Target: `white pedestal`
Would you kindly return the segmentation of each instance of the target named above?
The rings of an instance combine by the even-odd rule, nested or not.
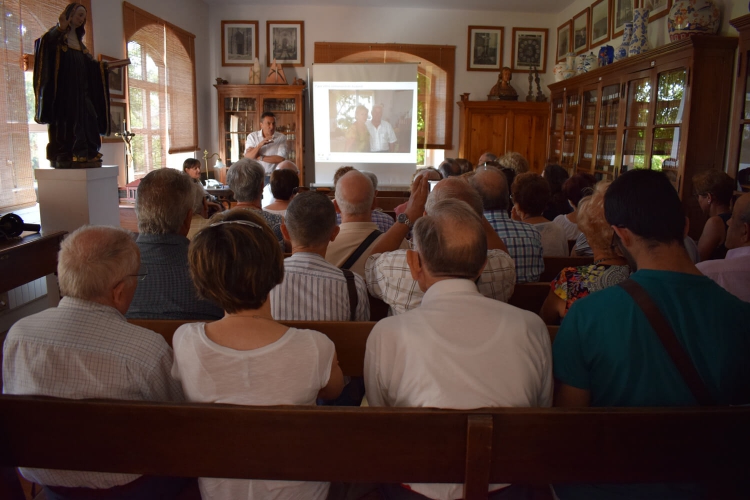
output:
[[[38,195],[42,230],[48,232],[64,230],[70,232],[86,224],[120,226],[119,216],[118,181],[119,166],[104,166],[100,168],[74,169],[35,169],[35,173],[38,184]]]

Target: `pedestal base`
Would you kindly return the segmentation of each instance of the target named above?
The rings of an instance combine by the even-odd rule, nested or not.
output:
[[[46,232],[65,230],[71,232],[85,224],[119,226],[118,181],[119,166],[105,166],[100,168],[68,169],[36,169],[35,173],[38,184],[38,194],[42,229]]]

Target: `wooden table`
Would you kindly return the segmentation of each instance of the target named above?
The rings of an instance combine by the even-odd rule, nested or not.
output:
[[[54,274],[57,269],[57,256],[62,239],[67,234],[66,230],[44,234],[30,233],[23,233],[22,237],[0,241],[0,294],[47,275]]]

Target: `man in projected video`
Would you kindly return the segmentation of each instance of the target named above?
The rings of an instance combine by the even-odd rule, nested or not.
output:
[[[367,121],[366,125],[370,135],[370,148],[371,152],[396,152],[397,138],[393,128],[390,123],[382,120],[383,112],[383,104],[377,104],[371,109],[372,119]]]
[[[247,137],[244,157],[258,161],[264,167],[266,178],[266,183],[268,183],[270,175],[278,164],[286,159],[287,151],[287,144],[286,135],[276,131],[276,122],[275,115],[270,112],[265,112],[261,115],[260,130],[250,133]]]

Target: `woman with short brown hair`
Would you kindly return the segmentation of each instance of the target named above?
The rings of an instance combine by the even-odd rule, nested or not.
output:
[[[541,235],[542,242],[543,256],[568,256],[568,244],[563,228],[545,218],[542,214],[550,199],[551,193],[549,185],[545,179],[536,173],[528,172],[517,175],[513,181],[512,192],[513,209],[511,215],[513,219],[531,224]]]
[[[705,224],[700,238],[698,242],[698,249],[701,261],[717,259],[723,259],[727,251],[725,245],[726,233],[731,215],[730,205],[735,183],[733,179],[725,173],[717,170],[707,170],[693,177],[693,184],[699,205],[704,214],[709,217]]]

